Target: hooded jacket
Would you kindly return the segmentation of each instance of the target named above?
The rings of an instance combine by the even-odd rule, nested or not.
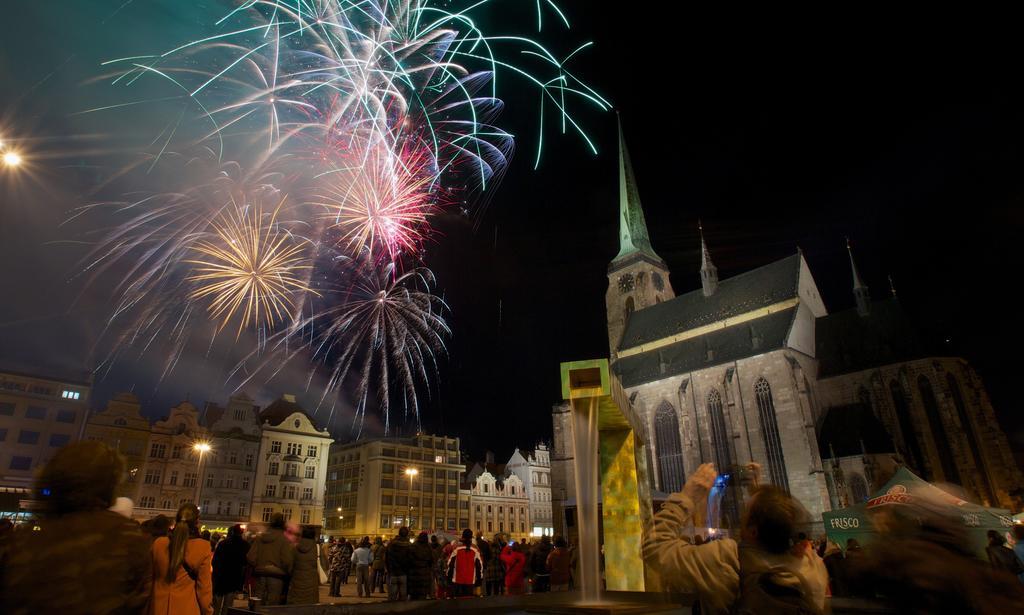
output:
[[[676,493],[669,498],[645,532],[642,551],[644,560],[668,581],[697,593],[702,607],[702,612],[728,614],[739,597],[741,568],[740,547],[736,541],[728,538],[708,542],[701,545],[692,545],[685,536],[693,520],[695,507],[691,498],[686,493]],[[823,562],[809,550],[803,550],[801,556],[789,552],[780,554],[770,553],[752,546],[743,546],[743,574],[745,578],[752,575],[761,575],[773,582],[802,593],[820,612],[824,611],[828,577]]]
[[[302,538],[295,547],[295,551],[291,579],[288,589],[287,604],[314,604],[319,602],[319,577],[317,569],[318,555],[316,543],[312,539]]]
[[[269,529],[256,539],[247,555],[247,560],[254,568],[254,576],[269,576],[284,577],[290,575],[292,570],[295,552],[291,544],[285,536],[282,530],[276,529]]]

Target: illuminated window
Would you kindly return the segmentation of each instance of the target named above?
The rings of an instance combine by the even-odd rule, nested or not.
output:
[[[668,493],[674,493],[681,490],[684,482],[685,473],[679,428],[678,418],[674,407],[667,401],[663,401],[655,415],[655,441],[657,457],[659,483],[662,491]]]
[[[280,453],[281,451],[281,446],[282,442],[280,441],[272,441],[271,446],[271,452],[274,453]]]

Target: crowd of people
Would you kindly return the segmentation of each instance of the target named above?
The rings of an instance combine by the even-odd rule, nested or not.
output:
[[[689,478],[681,492],[671,495],[645,531],[642,552],[644,560],[670,588],[697,594],[700,613],[826,613],[829,596],[862,598],[878,602],[899,613],[971,613],[998,614],[1024,611],[1024,526],[1012,527],[1017,543],[1009,549],[1002,534],[994,530],[988,531],[987,562],[975,557],[962,520],[944,513],[945,503],[919,498],[908,504],[879,508],[871,520],[879,535],[870,546],[861,546],[856,539],[849,539],[844,549],[824,538],[816,544],[801,530],[810,526],[806,509],[786,491],[777,487],[751,484],[737,539],[716,537],[709,540],[696,540],[692,533],[699,523],[717,475],[712,464],[704,464]],[[760,468],[750,467],[749,474],[756,477]]]
[[[532,545],[512,542],[499,533],[489,541],[467,529],[457,541],[422,532],[413,539],[405,526],[391,539],[364,537],[356,542],[334,537],[321,544],[313,528],[288,525],[280,513],[273,516],[266,531],[253,535],[237,524],[228,529],[226,537],[202,529],[199,509],[191,504],[181,505],[173,519],[160,515],[141,524],[131,520],[131,501],[115,497],[124,462],[116,452],[101,442],[85,441],[63,447],[40,473],[36,490],[46,505],[39,524],[15,531],[10,521],[0,525],[0,613],[126,613],[220,615],[240,597],[258,605],[313,604],[320,601],[320,585],[327,585],[329,596],[338,597],[354,576],[355,596],[368,598],[377,593],[393,601],[436,599],[568,590],[572,584],[575,555],[564,539],[544,537]]]
[[[173,519],[159,516],[140,525],[131,519],[131,503],[114,497],[124,467],[120,455],[102,443],[87,440],[62,448],[38,475],[36,491],[45,505],[38,524],[15,530],[10,522],[0,523],[0,613],[126,613],[220,615],[240,596],[255,605],[319,603],[321,586],[337,598],[354,577],[352,595],[367,598],[377,594],[393,601],[451,599],[571,590],[577,577],[577,551],[561,537],[544,537],[532,544],[507,540],[502,533],[488,539],[467,529],[455,540],[422,532],[413,537],[405,526],[390,538],[318,541],[314,528],[288,525],[282,515],[274,515],[265,531],[254,536],[235,524],[224,537],[201,530],[200,511],[190,503],[180,507]],[[940,513],[941,505],[922,499],[910,506],[886,507],[872,517],[880,538],[863,547],[853,538],[842,547],[826,540],[812,541],[801,531],[809,527],[806,510],[784,490],[772,486],[750,488],[737,537],[701,539],[693,533],[717,473],[706,463],[663,505],[645,531],[640,556],[667,587],[697,595],[700,613],[825,613],[830,595],[878,599],[899,613],[1024,613],[1024,526],[1014,526],[1010,546],[1004,533],[989,531],[986,563],[973,553],[961,522]]]

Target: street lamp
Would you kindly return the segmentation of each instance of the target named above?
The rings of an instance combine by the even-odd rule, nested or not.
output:
[[[193,450],[199,453],[198,474],[198,482],[196,498],[196,506],[201,508],[201,496],[204,478],[203,477],[203,465],[205,453],[209,452],[212,448],[209,442],[196,442],[193,446]]]
[[[407,526],[411,528],[411,518],[413,506],[412,505],[412,490],[413,480],[418,474],[418,469],[411,467],[405,469],[405,474],[409,479],[408,506]]]
[[[12,151],[8,151],[3,154],[2,158],[4,165],[10,168],[14,168],[20,166],[23,160],[20,154],[16,152]]]

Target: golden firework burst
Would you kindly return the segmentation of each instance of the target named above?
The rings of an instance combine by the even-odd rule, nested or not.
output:
[[[312,291],[299,273],[312,268],[305,254],[306,242],[280,230],[276,220],[280,205],[267,217],[259,206],[235,207],[213,224],[213,240],[199,240],[192,249],[201,256],[187,262],[196,266],[188,279],[197,284],[189,295],[192,300],[212,297],[208,310],[212,318],[221,321],[218,330],[222,330],[235,316],[240,316],[238,335],[248,326],[262,321],[269,327],[287,318],[294,294]]]

